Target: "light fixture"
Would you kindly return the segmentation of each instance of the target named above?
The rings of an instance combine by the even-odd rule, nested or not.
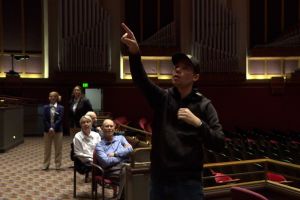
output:
[[[30,58],[29,55],[17,55],[11,54],[11,70],[8,71],[10,72],[6,72],[6,77],[20,77],[19,73],[14,70],[14,59],[16,59],[18,61],[28,60]]]
[[[30,58],[29,55],[14,55],[14,57],[17,61],[28,60]]]

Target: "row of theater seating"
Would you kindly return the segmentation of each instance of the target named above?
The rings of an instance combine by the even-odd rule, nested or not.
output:
[[[244,130],[240,128],[237,128],[236,131],[230,131],[224,130],[225,136],[225,147],[223,153],[216,153],[210,150],[209,149],[205,151],[205,156],[204,163],[210,163],[232,161],[265,158],[270,158],[276,160],[287,162],[291,163],[300,164],[300,132],[290,131],[283,132],[276,130],[270,131],[266,131],[259,129],[248,130]],[[138,122],[137,125],[131,122],[126,118],[126,117],[122,116],[114,119],[117,125],[119,130],[124,130],[121,125],[129,125],[133,124],[133,126],[146,132],[152,133],[151,125],[151,121],[144,117],[141,117]],[[145,134],[139,134],[134,130],[126,129],[126,136],[134,136],[138,135],[138,139],[146,141],[150,141],[149,135],[145,137]]]
[[[246,131],[224,131],[225,135],[225,150],[221,153],[216,153],[210,150],[206,150],[205,162],[208,163],[229,161],[242,160],[256,159],[261,158],[270,158],[276,160],[287,162],[291,163],[300,164],[300,133],[295,132],[287,133],[269,132],[258,130]]]
[[[206,151],[205,162],[208,163],[241,160],[264,158],[270,158],[276,160],[287,162],[291,163],[300,164],[300,133],[293,131],[287,131],[283,132],[276,130],[269,131],[265,131],[260,129],[246,130],[240,129],[242,128],[237,128],[236,131],[228,131],[224,130],[225,136],[225,148],[223,153],[217,154],[209,150]],[[119,130],[124,130],[121,125],[129,125],[137,128],[152,134],[151,121],[144,117],[141,117],[138,121],[138,123],[133,123],[124,116],[113,119],[116,123]],[[137,134],[135,130],[126,129],[126,135],[138,135],[139,139],[147,141],[150,141],[149,134],[146,138],[145,134]]]
[[[247,130],[238,129],[235,131],[224,131],[225,135],[225,147],[223,152],[218,153],[208,149],[205,149],[204,154],[204,163],[212,163],[234,161],[249,160],[263,158],[270,158],[272,159],[286,162],[299,164],[300,160],[300,133],[291,131],[290,132],[270,131],[259,130],[261,129]],[[253,180],[264,179],[264,166],[257,164],[252,164],[243,167],[239,166],[216,168],[216,172],[212,169],[205,169],[204,174],[207,177],[213,177],[213,182],[205,182],[206,186],[213,185],[217,183],[224,183],[240,181],[240,178],[232,178],[225,174],[235,174],[233,173],[245,174],[245,177],[242,177],[243,181],[249,181]],[[138,122],[138,128],[143,129],[141,130],[152,132],[151,127],[151,122],[143,117]],[[274,180],[277,182],[287,182],[285,177],[280,174],[270,172],[266,174],[269,180]],[[130,123],[125,116],[114,119],[117,125],[127,125]],[[256,174],[248,175],[248,172],[257,172]],[[272,171],[285,171],[277,168]]]
[[[295,132],[283,133],[276,131],[268,132],[256,129],[257,130],[246,131],[239,129],[236,131],[224,131],[225,135],[225,146],[224,151],[218,153],[208,149],[204,149],[204,163],[213,163],[233,161],[249,160],[263,158],[269,158],[285,162],[299,164],[300,162],[300,141],[299,137],[300,133]],[[215,168],[214,170],[210,169],[206,169],[204,172],[204,176],[210,177],[214,177],[214,181],[206,181],[204,185],[209,186],[215,185],[215,183],[220,183],[224,182],[226,183],[239,181],[241,177],[245,181],[260,180],[265,179],[264,168],[261,164],[252,164],[244,166],[232,166]],[[280,182],[286,182],[286,178],[279,173],[289,174],[294,177],[294,173],[283,168],[271,166],[269,170],[275,171],[279,174],[267,173],[267,178]],[[227,174],[242,174],[237,178],[232,178]],[[248,175],[250,171],[252,175]]]

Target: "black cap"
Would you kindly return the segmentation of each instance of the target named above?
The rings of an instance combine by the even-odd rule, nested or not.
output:
[[[180,61],[184,61],[184,60],[188,62],[191,67],[193,67],[193,69],[194,73],[199,74],[200,72],[200,66],[198,60],[197,60],[193,58],[189,58],[186,54],[182,53],[177,53],[173,55],[172,56],[172,61],[174,65],[177,65]]]

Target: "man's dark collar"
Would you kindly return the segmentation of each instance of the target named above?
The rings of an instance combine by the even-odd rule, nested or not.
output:
[[[192,88],[192,91],[183,99],[194,98],[202,98],[202,94],[199,92],[197,88]],[[176,87],[172,87],[170,91],[172,95],[176,98],[181,98],[180,94],[177,88]]]

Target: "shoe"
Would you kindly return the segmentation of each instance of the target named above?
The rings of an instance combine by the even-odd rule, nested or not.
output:
[[[55,163],[55,169],[57,170],[61,170],[61,165],[62,167],[61,163]]]
[[[48,167],[43,167],[42,170],[48,170],[50,168]]]

